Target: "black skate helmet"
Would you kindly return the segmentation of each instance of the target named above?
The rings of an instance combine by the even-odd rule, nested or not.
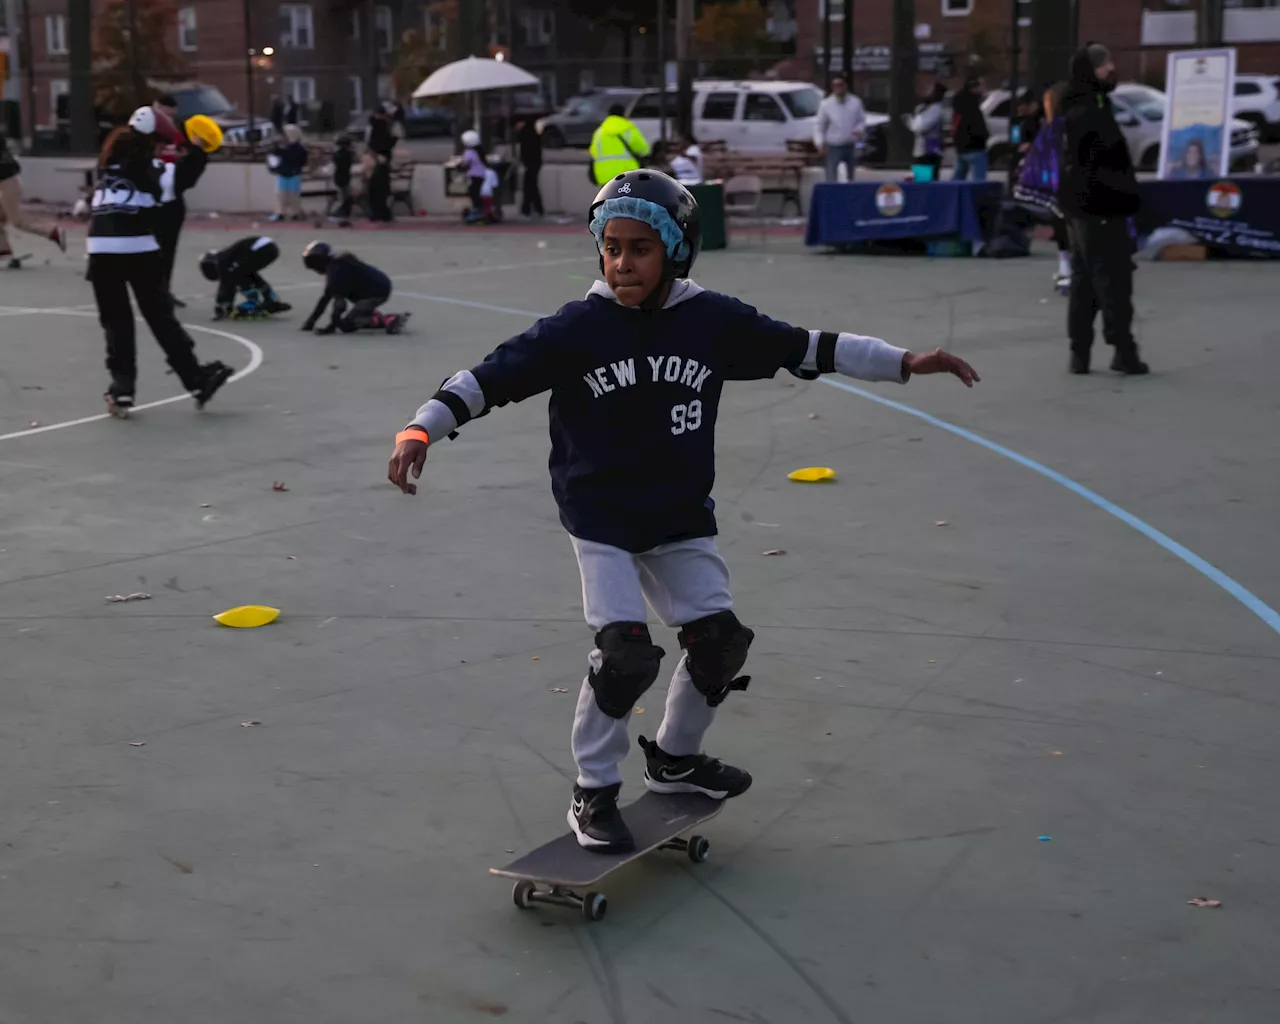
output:
[[[303,252],[303,264],[309,269],[319,273],[326,273],[332,254],[330,244],[315,239],[307,245]]]
[[[206,279],[212,282],[219,280],[220,272],[218,259],[219,253],[215,250],[208,250],[201,258],[199,262],[200,269]]]
[[[697,202],[686,187],[664,173],[650,169],[636,169],[618,175],[600,188],[589,210],[588,225],[596,236],[599,249],[601,235],[596,232],[596,212],[608,202],[612,205],[604,212],[617,216],[633,216],[627,209],[633,200],[644,200],[665,210],[682,236],[675,247],[668,243],[666,277],[671,278],[686,278],[701,248],[701,221]],[[648,223],[641,207],[634,218]],[[662,234],[660,224],[650,224]],[[603,274],[603,256],[601,252],[600,265]]]

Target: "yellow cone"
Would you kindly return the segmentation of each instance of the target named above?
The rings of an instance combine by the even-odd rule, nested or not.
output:
[[[787,478],[795,482],[812,483],[836,480],[836,473],[834,469],[827,467],[809,467],[792,471]]]
[[[216,622],[224,626],[239,628],[252,628],[262,626],[274,622],[281,613],[280,609],[267,606],[249,605],[232,608],[212,617]]]
[[[186,120],[185,125],[186,134],[191,141],[198,145],[207,153],[215,152],[222,145],[223,135],[221,128],[209,116],[196,114]]]

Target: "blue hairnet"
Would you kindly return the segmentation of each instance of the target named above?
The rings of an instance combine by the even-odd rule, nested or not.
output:
[[[603,247],[603,236],[606,223],[613,218],[633,219],[648,225],[658,232],[666,248],[667,255],[676,260],[682,260],[688,257],[688,246],[681,229],[666,209],[648,200],[637,197],[625,196],[606,200],[597,208],[591,220],[590,229],[599,247]]]

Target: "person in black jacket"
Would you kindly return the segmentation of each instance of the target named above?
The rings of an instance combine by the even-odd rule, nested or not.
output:
[[[166,288],[174,305],[179,308],[185,308],[185,303],[173,295],[171,278],[177,248],[186,213],[184,193],[194,186],[203,174],[209,162],[209,154],[200,146],[189,142],[183,136],[177,121],[178,111],[177,101],[171,95],[163,95],[155,101],[155,108],[167,116],[176,127],[174,143],[161,155],[166,164],[161,174],[162,200],[155,219],[156,236],[164,256]]]
[[[325,289],[315,308],[302,326],[302,330],[326,335],[341,330],[344,334],[368,328],[385,330],[387,334],[399,334],[410,313],[397,314],[380,312],[378,308],[390,297],[392,287],[390,279],[383,271],[362,261],[350,252],[334,252],[326,242],[315,240],[308,244],[303,253],[304,267],[325,277]],[[328,326],[316,328],[317,323],[331,300],[334,305]]]
[[[341,226],[349,226],[353,200],[351,191],[352,169],[354,156],[350,137],[344,134],[337,137],[332,160],[333,172],[332,181],[337,194],[338,203],[336,213],[331,215],[331,219],[336,219]]]
[[[981,78],[972,75],[966,81],[963,89],[953,98],[953,135],[956,152],[956,164],[953,174],[953,180],[968,180],[971,173],[973,182],[986,182],[988,172],[988,159],[987,146],[990,134],[981,106],[983,95],[983,83]]]
[[[1073,57],[1071,79],[1063,101],[1065,125],[1059,200],[1068,221],[1072,253],[1072,267],[1068,317],[1072,373],[1088,374],[1096,313],[1101,309],[1105,341],[1115,349],[1111,368],[1126,374],[1146,374],[1149,366],[1141,360],[1132,333],[1133,244],[1128,223],[1141,204],[1128,145],[1116,121],[1108,94],[1114,87],[1115,69],[1109,51],[1101,44],[1089,43]]]
[[[129,295],[132,290],[138,309],[164,351],[170,366],[201,408],[233,374],[232,368],[216,361],[203,365],[197,361],[193,341],[177,320],[166,289],[163,254],[154,232],[154,217],[161,198],[160,172],[155,158],[157,145],[173,128],[164,115],[148,105],[135,110],[128,125],[118,127],[106,138],[100,155],[87,244],[89,271],[101,324],[105,332],[110,386],[104,396],[110,413],[125,417],[134,405],[136,373],[136,343],[135,320]]]
[[[220,283],[215,299],[214,320],[231,317],[255,318],[289,311],[292,307],[280,300],[261,272],[278,258],[279,250],[273,239],[263,236],[252,235],[240,239],[223,250],[208,250],[200,260],[200,270],[207,280]],[[233,305],[238,291],[244,294],[244,302],[238,307]]]
[[[529,118],[519,123],[517,127],[520,158],[523,170],[523,198],[521,211],[524,216],[528,217],[532,215],[540,218],[545,214],[538,180],[543,159],[541,136],[533,119]]]

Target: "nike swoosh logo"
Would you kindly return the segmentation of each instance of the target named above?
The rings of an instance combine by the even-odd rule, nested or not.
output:
[[[573,811],[576,816],[580,816],[583,812],[585,805],[583,798],[574,798],[572,805]]]
[[[659,772],[662,779],[672,781],[682,779],[692,774],[697,769],[691,768],[680,773],[674,773],[663,767]]]

